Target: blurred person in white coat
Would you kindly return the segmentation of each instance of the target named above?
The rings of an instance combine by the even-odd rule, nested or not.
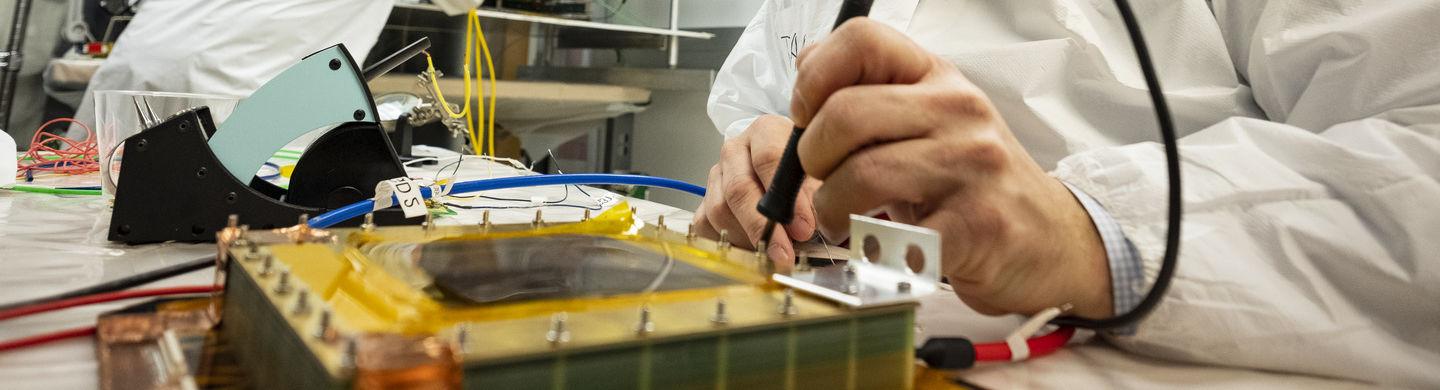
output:
[[[92,125],[95,113],[93,92],[101,90],[130,90],[193,93],[246,97],[266,82],[307,55],[342,42],[357,63],[363,62],[376,41],[394,5],[392,0],[256,0],[234,1],[147,0],[138,4],[136,13],[116,42],[112,52],[93,76],[76,114],[78,120]],[[70,135],[76,135],[79,126],[72,126]]]
[[[754,18],[719,72],[710,97],[709,114],[727,138],[696,219],[696,228],[711,238],[724,229],[735,245],[751,247],[765,239],[769,255],[784,267],[794,258],[790,240],[807,240],[820,230],[833,241],[844,238],[848,214],[884,210],[893,219],[938,229],[944,241],[942,266],[960,298],[983,314],[1029,313],[1071,302],[1081,317],[1103,318],[1132,309],[1154,280],[1165,245],[1167,179],[1152,106],[1128,36],[1112,2],[1055,1],[878,0],[868,19],[857,19],[830,33],[840,1],[770,0]],[[1172,287],[1154,312],[1135,327],[1105,334],[1105,338],[1127,351],[1167,359],[1326,376],[1412,387],[1440,386],[1440,161],[1440,3],[1428,1],[1148,0],[1133,2],[1180,134],[1185,210],[1182,253]],[[796,124],[807,128],[798,150],[809,176],[797,204],[796,219],[770,237],[759,237],[766,220],[754,209]]]

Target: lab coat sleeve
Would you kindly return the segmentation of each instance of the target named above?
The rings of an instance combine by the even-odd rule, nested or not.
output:
[[[788,74],[786,60],[779,49],[773,26],[777,6],[773,1],[767,0],[746,28],[717,74],[708,99],[708,113],[717,128],[727,139],[740,135],[756,117],[765,114],[788,115],[789,93],[793,82]]]
[[[1185,211],[1179,268],[1168,294],[1133,335],[1108,337],[1119,346],[1136,353],[1169,359],[1347,378],[1408,387],[1440,386],[1440,257],[1440,66],[1440,7],[1432,2],[1390,2],[1218,1],[1213,4],[1240,73],[1251,82],[1257,101],[1271,119],[1228,118],[1181,140]],[[1154,281],[1165,246],[1167,185],[1163,148],[1148,143],[1091,150],[1062,160],[1054,174],[1102,202],[1121,225],[1142,256],[1147,280]]]

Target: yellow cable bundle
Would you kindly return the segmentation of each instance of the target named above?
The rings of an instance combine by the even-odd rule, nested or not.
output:
[[[467,59],[467,63],[464,67],[464,80],[466,80],[464,94],[465,99],[467,103],[462,109],[461,113],[455,113],[449,106],[439,85],[435,75],[435,70],[432,57],[427,51],[421,52],[426,56],[427,64],[427,69],[429,73],[430,81],[436,97],[447,114],[452,118],[460,118],[468,115],[469,101],[472,95],[470,85],[468,81],[470,78],[469,73],[468,62],[469,52],[466,53]]]
[[[493,156],[495,152],[494,138],[495,136],[494,125],[496,101],[496,71],[490,51],[479,21],[478,15],[473,9],[469,12],[470,24],[473,28],[478,45],[485,61],[485,69],[489,69],[490,92],[489,90],[488,112],[482,113],[480,118],[475,122],[477,129],[481,124],[481,120],[485,120],[486,149],[489,155]],[[481,90],[478,84],[480,76],[477,72],[476,91]],[[477,57],[476,62],[477,68],[481,67]],[[481,106],[477,101],[477,111]],[[482,94],[478,99],[484,99]],[[467,51],[473,50],[467,47]]]
[[[496,101],[496,77],[492,58],[480,24],[478,14],[472,9],[468,15],[462,79],[464,86],[464,105],[459,114],[451,110],[438,83],[432,58],[429,53],[425,52],[431,85],[437,98],[445,111],[452,118],[465,118],[471,147],[476,155],[494,155],[494,116]],[[490,69],[490,86],[488,114],[484,110],[484,96],[480,85],[481,73],[485,69]],[[472,89],[480,95],[476,97],[476,110],[470,110]],[[473,57],[476,70],[476,77],[473,89],[470,69]],[[481,66],[479,57],[474,54],[477,50],[484,56],[485,66]],[[488,137],[487,141],[482,142],[482,128]]]

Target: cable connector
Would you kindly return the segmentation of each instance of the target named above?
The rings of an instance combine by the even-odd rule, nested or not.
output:
[[[1058,307],[1047,308],[1032,316],[1019,327],[1014,330],[1005,338],[1005,342],[1011,351],[1011,361],[1022,361],[1030,358],[1030,349],[1026,341],[1036,334],[1050,321],[1072,308],[1068,303]]]

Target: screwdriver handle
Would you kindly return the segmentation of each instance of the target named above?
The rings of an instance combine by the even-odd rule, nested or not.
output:
[[[782,155],[769,189],[764,195],[757,206],[758,211],[775,223],[788,224],[793,220],[795,204],[799,190],[804,181],[806,174],[799,161],[797,148],[799,141],[805,130],[797,126],[793,130]],[[845,0],[842,4],[831,30],[838,28],[849,19],[868,15],[873,4],[873,0]],[[761,239],[770,239],[767,235]]]
[[[795,127],[787,143],[768,191],[764,194],[757,207],[758,211],[772,221],[782,224],[788,224],[793,220],[795,204],[799,190],[804,181],[806,174],[799,161],[797,148],[799,141],[805,130],[799,127]]]

